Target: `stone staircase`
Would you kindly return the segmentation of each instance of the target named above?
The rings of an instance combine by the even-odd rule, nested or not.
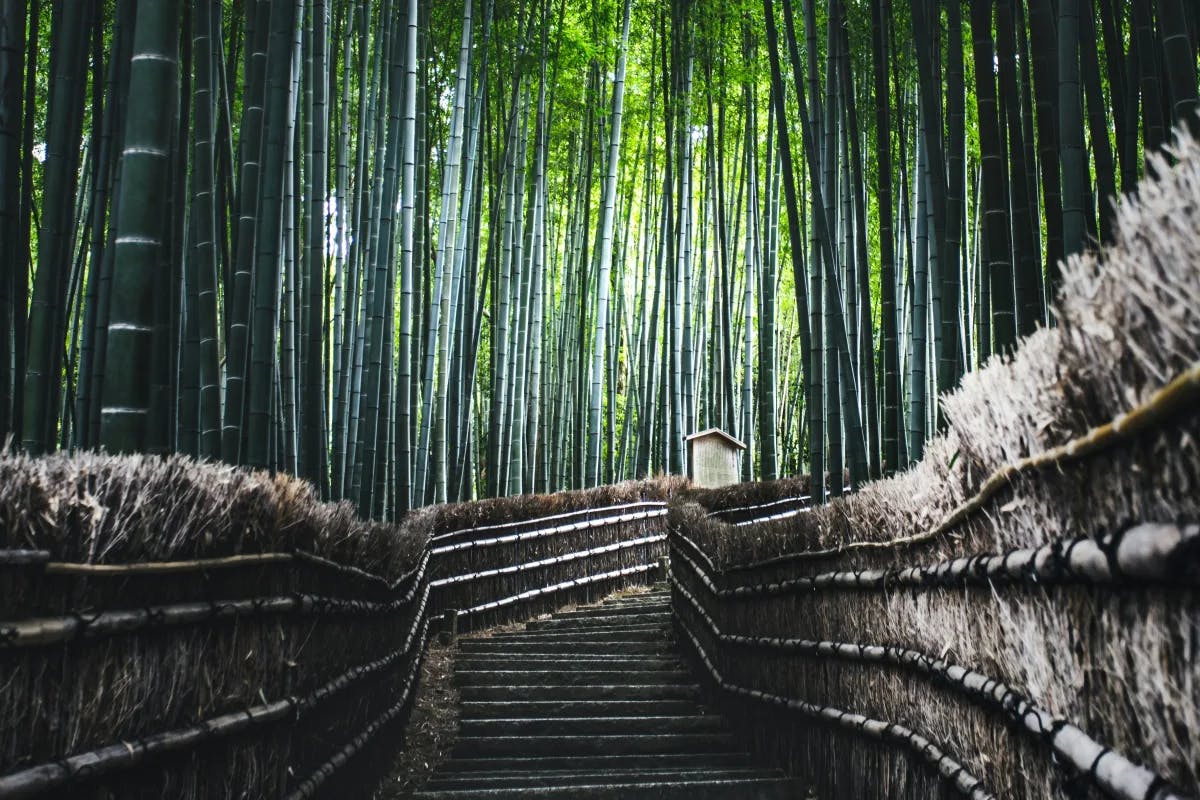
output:
[[[448,760],[439,767],[417,799],[448,800],[455,798],[625,798],[777,800],[800,796],[793,783],[777,771],[758,766],[738,743],[722,718],[701,705],[699,688],[681,658],[671,631],[669,592],[660,586],[647,593],[609,599],[603,603],[528,623],[523,631],[462,639],[455,673],[461,696],[459,736]]]

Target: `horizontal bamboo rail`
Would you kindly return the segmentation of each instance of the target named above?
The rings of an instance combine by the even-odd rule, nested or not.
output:
[[[721,598],[744,598],[836,590],[884,591],[895,588],[925,588],[980,584],[1018,583],[1053,584],[1076,583],[1100,585],[1139,583],[1200,586],[1200,576],[1195,569],[1200,540],[1200,524],[1183,525],[1144,523],[1098,539],[1083,537],[1052,542],[1037,548],[1015,549],[1003,554],[978,554],[915,567],[828,572],[730,588],[713,587]],[[698,545],[680,531],[672,531],[673,541],[684,544],[693,553],[703,554]]]
[[[658,563],[649,563],[629,567],[600,574],[571,580],[548,586],[530,590],[508,597],[486,603],[470,608],[458,611],[459,616],[474,614],[499,608],[510,605],[537,597],[607,580],[612,580],[640,573],[651,571],[658,568]]]
[[[483,532],[491,532],[530,525],[562,520],[580,516],[606,513],[612,511],[628,511],[634,509],[665,509],[668,504],[664,501],[635,501],[635,502],[591,508],[587,508],[550,515],[460,529],[434,535],[431,539],[435,544],[461,536],[476,537]]]
[[[637,512],[585,520],[578,522],[559,525],[544,529],[524,532],[497,537],[455,543],[433,548],[432,552],[435,556],[472,549],[489,547],[537,539],[594,528],[598,528],[666,516],[667,512],[665,507],[653,511]]]
[[[385,602],[337,598],[301,593],[285,596],[258,597],[225,601],[215,600],[154,606],[138,609],[103,611],[92,614],[76,613],[64,616],[38,618],[0,623],[0,649],[36,647],[63,643],[77,639],[93,639],[151,629],[157,629],[254,616],[294,613],[304,615],[344,615],[363,616],[393,613],[409,604],[421,584],[418,579],[405,593]]]
[[[415,687],[421,660],[418,656],[412,660],[409,672],[396,702],[349,741],[330,758],[323,763],[298,785],[294,791],[287,795],[288,800],[301,800],[312,797],[318,792],[321,786],[382,731],[389,724],[397,719],[407,705]],[[423,651],[428,639],[430,621],[428,617],[422,615],[420,645],[418,649],[418,655]]]
[[[515,574],[549,566],[558,565],[594,556],[665,541],[667,534],[658,534],[635,539],[622,541],[590,549],[518,564],[471,573],[466,573],[432,581],[433,588],[459,584],[492,577]]]
[[[722,691],[783,709],[845,729],[856,735],[879,741],[891,741],[904,746],[939,773],[959,794],[972,800],[996,800],[995,796],[984,787],[983,781],[967,771],[964,765],[927,737],[903,725],[871,718],[831,706],[822,706],[737,685],[726,681],[693,632],[683,624],[682,630],[714,682]]]
[[[582,576],[490,601],[458,613],[471,614],[514,605],[523,601],[655,570],[658,563],[643,564],[587,575],[587,559],[665,542],[666,533],[643,535],[584,550],[431,581],[427,573],[437,558],[474,547],[496,547],[569,532],[666,517],[666,503],[640,502],[488,526],[490,531],[532,526],[579,516],[589,517],[581,522],[437,547],[428,542],[417,564],[394,580],[302,551],[265,553],[171,561],[112,564],[53,562],[49,550],[0,550],[0,567],[34,568],[45,574],[94,578],[143,576],[160,577],[238,568],[309,566],[371,585],[394,595],[383,601],[302,594],[215,601],[184,602],[141,608],[78,612],[61,616],[0,622],[0,648],[30,648],[188,624],[215,623],[227,619],[285,613],[322,614],[412,614],[403,645],[382,658],[350,668],[305,697],[292,697],[217,716],[193,725],[106,746],[0,776],[0,797],[30,797],[60,793],[63,787],[143,766],[161,754],[185,752],[207,743],[266,726],[293,721],[371,677],[385,674],[408,662],[409,670],[397,701],[347,742],[296,786],[289,797],[310,798],[359,751],[406,712],[416,681],[422,652],[433,620],[432,590],[487,578],[525,574],[540,567],[578,563]],[[613,509],[629,512],[612,516]]]
[[[90,577],[114,577],[119,578],[181,574],[260,566],[288,566],[302,564],[375,584],[389,591],[394,591],[413,578],[423,568],[429,557],[427,550],[415,567],[393,579],[352,566],[336,562],[306,551],[256,553],[230,556],[168,561],[121,563],[89,563],[52,561],[48,550],[0,550],[0,567],[23,566],[38,567],[43,574],[54,575]]]
[[[429,624],[424,612],[429,594],[427,585],[412,626],[401,647],[385,658],[351,668],[303,698],[288,698],[221,715],[190,726],[156,734],[133,741],[125,741],[26,769],[0,777],[0,797],[17,799],[31,797],[65,788],[77,781],[95,779],[119,770],[131,769],[152,758],[169,753],[193,749],[216,739],[225,738],[256,728],[298,717],[342,693],[355,684],[383,672],[399,663],[412,652],[416,630]]]

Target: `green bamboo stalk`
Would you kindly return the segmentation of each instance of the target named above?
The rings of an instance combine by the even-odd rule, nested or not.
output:
[[[156,377],[145,365],[150,364],[155,330],[155,273],[161,269],[169,228],[161,199],[169,189],[172,129],[178,93],[178,6],[139,0],[130,71],[130,94],[138,100],[129,107],[122,156],[123,177],[118,200],[122,214],[113,244],[116,255],[112,292],[112,306],[108,332],[102,397],[100,443],[107,449],[116,453],[143,450],[151,443],[151,390]]]

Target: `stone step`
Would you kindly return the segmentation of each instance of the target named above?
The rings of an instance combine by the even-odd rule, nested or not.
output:
[[[552,755],[561,756],[584,756],[614,754],[720,753],[736,751],[736,739],[729,733],[700,732],[674,734],[501,736],[471,737],[460,736],[451,752],[451,757],[496,757]]]
[[[732,798],[740,800],[787,800],[795,796],[790,782],[779,778],[733,778],[724,779],[665,781],[634,784],[608,783],[534,787],[516,787],[485,789],[449,789],[424,791],[414,794],[414,800],[519,800],[725,800]]]
[[[557,716],[572,717],[596,716],[600,717],[644,715],[651,716],[675,716],[695,713],[700,706],[692,699],[648,700],[527,700],[505,701],[467,701],[460,704],[460,720],[479,719],[541,717]]]
[[[629,605],[641,604],[648,605],[669,603],[672,598],[670,592],[658,592],[630,596],[609,598],[602,601],[598,606]]]
[[[780,771],[759,767],[728,730],[722,716],[707,709],[673,638],[670,592],[660,583],[652,593],[611,598],[600,604],[557,613],[529,623],[522,629],[479,638],[461,637],[454,678],[460,694],[459,734],[447,760],[440,765],[425,789],[414,796],[426,800],[538,800],[734,800],[783,800],[800,795]]]
[[[688,684],[689,674],[679,669],[671,670],[506,670],[493,668],[482,670],[457,669],[453,678],[459,686],[547,686],[617,684],[626,681],[641,685]]]
[[[526,626],[527,631],[568,628],[590,629],[597,628],[627,628],[637,626],[656,626],[664,629],[670,622],[671,617],[669,613],[629,613],[625,614],[597,615],[586,617],[555,617],[547,619],[531,621]]]
[[[652,768],[686,770],[753,766],[752,758],[747,752],[725,752],[721,753],[679,753],[644,755],[549,756],[539,757],[481,758],[457,758],[446,761],[438,767],[445,774],[498,774],[540,772],[544,770],[576,770],[607,771],[623,773]]]
[[[620,623],[590,624],[576,620],[546,620],[519,633],[529,636],[590,634],[602,634],[610,638],[622,638],[624,634],[629,633],[640,636],[646,633],[653,633],[659,640],[667,641],[673,634],[673,630],[667,623],[640,623],[632,624]],[[498,637],[506,640],[520,637],[515,633]]]
[[[668,594],[651,596],[642,596],[627,598],[606,600],[590,608],[632,608],[636,607],[669,609],[672,597]]]
[[[459,647],[462,654],[477,654],[500,653],[554,655],[573,654],[635,656],[659,656],[663,657],[677,655],[677,651],[669,642],[662,640],[661,635],[658,639],[638,640],[629,640],[623,637],[607,640],[602,638],[586,641],[575,641],[558,639],[535,641],[490,638],[484,639],[460,639]]]
[[[632,784],[652,782],[723,779],[727,780],[751,777],[765,777],[760,767],[690,768],[669,768],[650,768],[625,772],[614,770],[543,770],[522,772],[450,773],[443,777],[430,780],[426,789],[479,789],[559,785],[564,783],[579,784],[597,783],[604,784]]]
[[[638,700],[685,700],[699,701],[699,686],[695,684],[677,684],[643,685],[614,684],[610,685],[490,686],[462,686],[459,691],[462,701],[507,701]]]
[[[655,625],[638,625],[623,627],[619,630],[584,630],[558,633],[541,631],[502,633],[491,637],[492,641],[515,642],[605,642],[616,639],[622,641],[664,641],[666,632],[663,626]]]
[[[652,609],[643,603],[621,606],[598,606],[554,613],[552,618],[564,620],[573,619],[590,621],[610,617],[633,617],[652,616],[658,619],[669,619],[670,615],[669,605]]]
[[[460,719],[459,732],[460,737],[562,736],[655,734],[668,735],[721,731],[725,720],[717,715],[693,715],[684,716],[584,717],[548,717],[484,719]]]
[[[489,669],[512,670],[551,670],[568,671],[591,670],[635,670],[639,671],[662,670],[679,670],[683,663],[677,658],[570,656],[563,654],[544,656],[531,656],[524,654],[497,654],[475,654],[459,659],[454,666],[458,670],[485,670]]]

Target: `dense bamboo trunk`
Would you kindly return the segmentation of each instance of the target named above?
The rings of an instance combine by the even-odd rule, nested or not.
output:
[[[43,202],[38,233],[37,268],[34,275],[28,322],[28,354],[24,372],[22,446],[34,454],[52,449],[57,438],[57,410],[61,406],[63,355],[66,344],[66,306],[59,299],[67,295],[71,258],[71,244],[79,168],[85,92],[87,44],[94,15],[90,5],[81,13],[68,13],[56,5],[52,20],[49,99],[46,128],[48,132],[43,183]]]
[[[976,70],[976,93],[983,181],[983,240],[991,309],[984,307],[983,312],[989,316],[991,341],[980,341],[983,355],[1007,352],[1016,344],[1016,328],[1012,251],[1007,194],[999,120],[996,108],[996,86],[990,71]],[[973,34],[975,63],[994,63],[994,50],[991,34],[991,4],[985,0],[971,0],[971,25]]]
[[[0,252],[10,254],[0,262],[0,439],[4,439],[18,428],[20,421],[14,418],[14,395],[19,389],[14,360],[10,357],[16,336],[18,283],[23,287],[27,282],[20,209],[22,184],[16,177],[22,173],[22,145],[24,105],[23,83],[26,30],[26,2],[22,0],[5,0],[0,12],[8,23],[0,27],[0,175],[7,176],[0,187]]]
[[[608,348],[607,339],[611,276],[613,257],[613,232],[622,126],[626,65],[626,53],[630,22],[630,0],[625,0],[621,36],[612,91],[612,104],[607,161],[607,175],[604,182],[602,207],[597,236],[598,264],[596,315],[593,340],[590,379],[588,444],[585,483],[587,487],[598,485],[600,478],[601,440],[601,396],[605,370],[605,355]],[[616,379],[610,372],[609,381]]]
[[[162,379],[145,366],[152,363],[155,331],[156,287],[167,256],[169,222],[160,199],[168,189],[174,107],[178,99],[178,9],[175,5],[139,0],[130,74],[130,93],[141,101],[130,110],[124,140],[119,226],[114,241],[116,267],[113,277],[112,309],[108,328],[105,376],[101,391],[101,445],[113,452],[166,450],[167,442],[157,439],[150,423],[153,381]]]

